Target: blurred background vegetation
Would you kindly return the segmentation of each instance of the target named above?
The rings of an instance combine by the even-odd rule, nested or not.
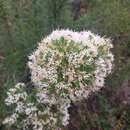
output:
[[[37,44],[42,38],[50,33],[53,29],[68,28],[77,31],[85,30],[89,30],[102,36],[111,37],[114,47],[112,50],[115,56],[115,65],[112,74],[106,78],[106,87],[102,89],[99,93],[94,94],[94,96],[90,96],[90,98],[79,103],[73,104],[70,110],[71,117],[70,124],[65,128],[68,130],[130,130],[130,0],[0,0],[0,130],[5,130],[1,123],[7,113],[6,108],[3,102],[6,95],[5,92],[17,82],[20,81],[29,82],[29,73],[28,69],[26,65],[27,60],[27,56],[36,48]]]

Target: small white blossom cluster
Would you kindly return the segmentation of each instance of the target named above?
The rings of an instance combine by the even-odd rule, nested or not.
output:
[[[37,49],[33,53],[29,58],[28,65],[31,71],[31,79],[34,84],[35,88],[35,93],[29,94],[19,86],[25,86],[21,84],[16,85],[15,88],[9,90],[7,99],[5,101],[6,104],[9,105],[15,104],[15,108],[14,112],[10,117],[5,119],[4,123],[10,124],[10,125],[14,124],[20,120],[23,130],[27,130],[28,126],[33,130],[53,130],[51,129],[57,130],[57,129],[67,125],[69,122],[69,116],[68,109],[70,106],[71,102],[76,102],[88,97],[91,93],[97,91],[104,86],[104,81],[106,76],[111,72],[112,68],[112,63],[114,59],[112,54],[110,50],[112,47],[111,41],[109,39],[103,38],[88,31],[79,32],[75,32],[68,30],[56,30],[51,34],[40,42]],[[20,115],[24,116],[24,120],[19,119]]]
[[[26,90],[25,84],[21,83],[17,83],[14,88],[9,89],[9,90],[7,93],[8,97],[5,100],[5,104],[11,109],[11,113],[10,116],[6,117],[4,121],[3,120],[3,124],[8,124],[8,126],[12,126],[16,129],[29,130],[27,129],[36,130],[52,130],[52,129],[56,130],[60,127],[59,126],[65,125],[64,126],[68,124],[69,115],[68,113],[68,109],[70,106],[70,100],[66,99],[60,99],[60,103],[62,103],[62,106],[58,101],[52,102],[54,103],[46,102],[39,102],[41,99],[41,97],[39,97],[39,93],[35,88],[35,93],[27,93]],[[43,100],[45,98],[44,96]]]
[[[12,107],[10,109],[14,111],[10,113],[14,113],[13,114],[6,118],[3,122],[3,124],[13,125],[14,124],[18,122],[19,121],[20,121],[22,125],[23,122],[23,128],[27,126],[25,125],[28,125],[29,120],[33,117],[34,113],[36,113],[37,109],[35,105],[34,107],[34,103],[28,102],[28,99],[29,97],[26,91],[25,92],[25,87],[24,83],[20,83],[16,84],[14,88],[9,89],[9,91],[7,93],[8,97],[5,99],[5,103],[8,107]],[[25,118],[27,119],[23,121],[22,122],[21,117]]]

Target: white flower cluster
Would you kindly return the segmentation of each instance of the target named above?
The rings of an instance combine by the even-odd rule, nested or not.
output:
[[[62,106],[58,101],[52,102],[54,103],[46,102],[39,102],[41,101],[41,97],[39,97],[39,92],[35,90],[36,94],[33,93],[33,95],[26,92],[26,89],[25,84],[21,83],[17,83],[14,88],[9,89],[9,90],[7,93],[8,97],[5,100],[5,104],[9,107],[11,107],[11,113],[3,122],[3,124],[8,124],[8,126],[13,126],[17,129],[28,130],[28,129],[35,130],[53,130],[51,129],[57,130],[59,127],[60,126],[68,124],[69,115],[68,113],[68,109],[70,106],[70,100],[66,99],[60,99],[60,103],[62,103]],[[46,97],[42,98],[45,99]],[[33,100],[31,99],[34,98]]]
[[[73,101],[80,100],[85,97],[86,97],[93,91],[95,91],[101,88],[104,84],[104,80],[106,76],[110,73],[112,68],[113,56],[109,49],[113,47],[112,46],[111,42],[109,39],[101,38],[101,37],[90,32],[91,31],[85,32],[87,31],[81,32],[75,32],[68,30],[57,30],[53,32],[49,36],[42,40],[37,49],[29,58],[30,61],[28,63],[29,67],[31,70],[31,77],[34,84],[40,88],[44,88],[44,91],[50,94],[50,90],[54,95],[55,92],[55,96],[59,95],[62,97],[68,97]]]
[[[13,114],[5,119],[3,122],[3,124],[13,125],[14,124],[19,120],[21,122],[22,122],[21,120],[21,116],[26,117],[26,120],[23,121],[25,122],[23,127],[25,127],[28,123],[26,122],[29,122],[29,121],[32,117],[33,115],[37,110],[36,106],[34,106],[34,103],[31,103],[27,101],[29,97],[28,96],[27,92],[25,91],[25,87],[24,83],[19,83],[17,84],[16,84],[14,88],[9,89],[9,91],[7,93],[8,97],[5,100],[5,104],[9,107],[11,106],[12,108],[10,109],[13,109]]]
[[[109,51],[112,47],[111,41],[109,39],[103,38],[88,31],[79,32],[75,32],[68,30],[56,30],[51,34],[40,42],[38,47],[29,58],[28,64],[31,71],[31,79],[35,86],[35,93],[27,94],[26,90],[22,91],[24,84],[17,84],[14,88],[9,90],[7,99],[5,101],[6,104],[10,106],[10,105],[15,104],[15,109],[13,113],[10,117],[5,119],[4,123],[12,125],[19,121],[21,122],[23,130],[27,130],[28,126],[33,130],[57,130],[57,129],[67,125],[69,122],[69,117],[68,108],[70,107],[70,103],[82,100],[83,98],[87,98],[93,92],[97,91],[104,86],[104,81],[106,76],[111,72],[112,68],[112,63],[114,59],[112,53]],[[20,116],[24,118],[24,120],[21,120]]]

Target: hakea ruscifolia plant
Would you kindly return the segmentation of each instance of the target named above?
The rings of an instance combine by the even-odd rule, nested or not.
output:
[[[26,90],[22,91],[24,87],[18,87],[20,91],[15,91],[16,94],[12,94],[12,90],[7,93],[9,95],[5,101],[8,106],[14,104],[15,108],[13,114],[9,117],[5,119],[4,124],[16,125],[21,127],[25,130],[30,127],[34,130],[56,130],[65,126],[69,123],[69,117],[68,108],[70,107],[70,103],[82,100],[83,98],[87,98],[93,92],[97,91],[104,86],[104,81],[106,76],[111,72],[112,68],[113,56],[110,50],[112,47],[111,41],[109,39],[103,38],[88,31],[79,32],[75,32],[68,30],[56,30],[51,34],[40,42],[37,49],[29,56],[29,60],[28,65],[31,71],[31,79],[34,84],[34,89],[31,94],[27,94]],[[24,97],[18,99],[20,94],[22,97],[24,93]],[[14,87],[15,90],[19,84]],[[21,108],[25,108],[22,111]],[[20,124],[16,123],[20,121]],[[17,100],[14,99],[17,98]],[[21,105],[21,107],[18,106]]]

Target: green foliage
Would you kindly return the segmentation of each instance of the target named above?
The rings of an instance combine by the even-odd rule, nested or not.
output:
[[[130,31],[130,27],[129,18],[128,8],[124,7],[119,1],[113,0],[93,0],[88,2],[88,6],[90,6],[90,8],[87,12],[85,16],[84,14],[74,25],[74,28],[79,30],[84,29],[90,29],[97,33],[99,33],[103,35],[111,36],[112,38],[121,34],[119,33],[128,33]]]
[[[49,16],[48,15],[50,24],[52,26],[52,30],[53,29],[61,28],[67,21],[65,20],[69,20],[66,18],[69,18],[70,13],[69,12],[68,0],[48,0],[48,6],[49,4],[48,8]]]
[[[36,43],[44,36],[46,35],[55,28],[58,26],[55,24],[59,24],[58,25],[62,22],[66,12],[62,11],[63,9],[66,10],[65,6],[67,5],[66,2],[68,1],[62,1],[56,0],[58,1],[44,0],[46,1],[40,0],[36,0],[38,1],[32,0],[19,1],[17,0],[7,0],[5,1],[1,0],[0,3],[0,25],[1,31],[0,29],[0,34],[2,34],[0,37],[0,52],[2,52],[6,55],[5,64],[6,65],[9,72],[22,72],[24,67],[25,67],[25,62],[27,58],[27,55],[36,47]]]

